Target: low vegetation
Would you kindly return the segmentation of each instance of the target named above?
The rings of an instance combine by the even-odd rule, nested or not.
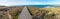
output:
[[[28,7],[28,9],[30,12],[33,19],[60,19],[60,8],[42,8],[32,7]]]

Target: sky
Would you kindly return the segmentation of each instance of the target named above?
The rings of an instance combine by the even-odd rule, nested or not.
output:
[[[53,4],[60,4],[60,0],[0,0],[0,5],[7,5],[5,6],[12,5],[43,5],[50,4],[48,5]]]

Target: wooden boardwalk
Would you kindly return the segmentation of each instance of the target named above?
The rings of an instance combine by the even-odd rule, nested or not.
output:
[[[25,7],[27,6],[25,6],[22,11],[19,17],[17,18],[20,19],[32,19],[32,18],[27,8]]]

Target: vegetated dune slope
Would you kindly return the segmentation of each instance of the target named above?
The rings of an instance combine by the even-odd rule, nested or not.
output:
[[[0,6],[0,17],[1,15],[0,19],[18,19],[18,17],[21,12],[23,8],[23,6],[15,6],[7,7],[3,6],[5,7]]]
[[[58,8],[42,8],[32,7],[28,7],[28,9],[32,15],[33,19],[60,19],[60,8],[56,7]]]

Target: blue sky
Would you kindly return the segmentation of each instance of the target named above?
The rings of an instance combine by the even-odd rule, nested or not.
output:
[[[41,5],[52,4],[60,4],[60,0],[0,0],[0,5]]]

